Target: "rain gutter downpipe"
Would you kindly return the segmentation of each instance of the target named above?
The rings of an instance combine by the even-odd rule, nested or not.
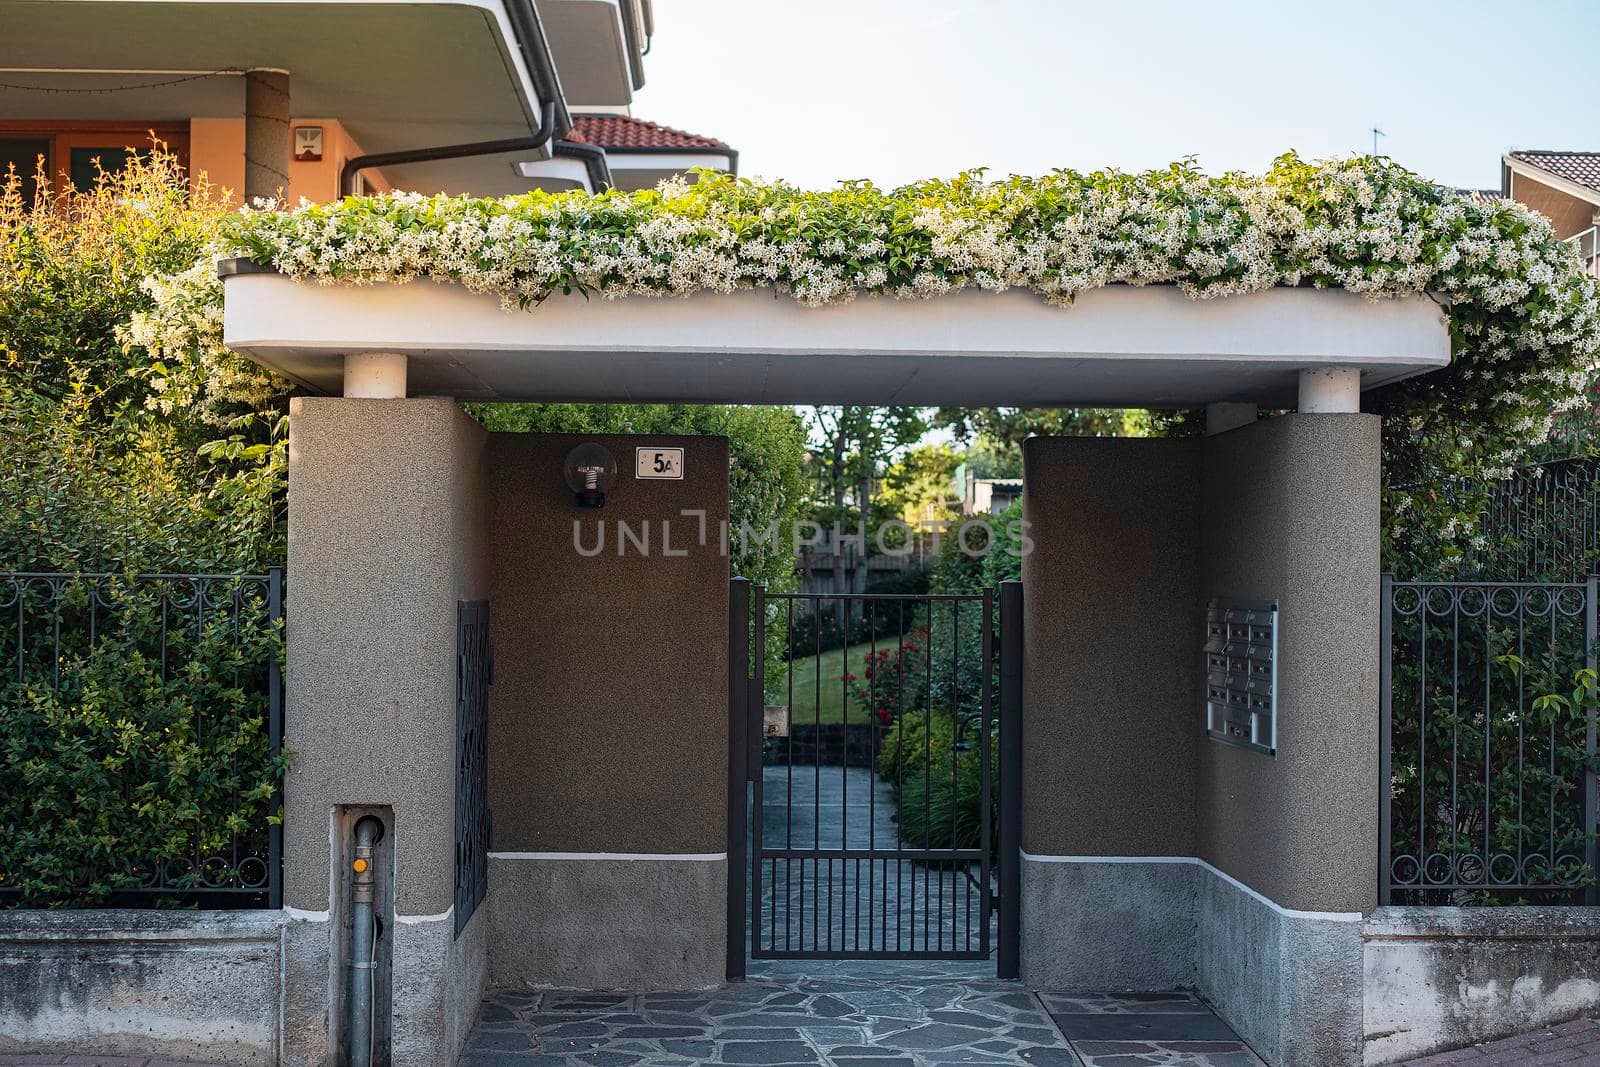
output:
[[[563,140],[556,140],[552,146],[553,157],[577,159],[585,165],[591,190],[598,194],[613,185],[612,175],[607,161],[608,157],[605,149],[597,145]]]
[[[538,129],[529,136],[363,155],[350,158],[341,169],[340,188],[342,196],[355,195],[355,179],[358,174],[367,169],[478,156],[541,150],[554,136],[556,103],[551,99],[542,104]]]

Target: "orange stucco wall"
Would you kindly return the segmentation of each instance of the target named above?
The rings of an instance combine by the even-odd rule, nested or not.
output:
[[[244,175],[244,119],[231,118],[194,118],[190,120],[190,168],[195,177],[203,174],[213,187],[226,187],[234,204],[241,204]],[[290,162],[287,202],[291,207],[303,198],[315,202],[329,201],[338,198],[339,173],[346,159],[362,154],[360,147],[336,119],[295,118],[291,126],[321,126],[324,132],[323,159],[319,162]],[[365,174],[369,190],[388,191],[390,187],[377,172],[370,171]]]
[[[1511,198],[1543,214],[1550,219],[1558,237],[1565,238],[1594,226],[1596,217],[1600,215],[1600,207],[1527,177],[1513,173],[1511,183]]]

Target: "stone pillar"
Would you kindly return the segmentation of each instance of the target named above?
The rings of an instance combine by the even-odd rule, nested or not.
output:
[[[268,69],[255,69],[245,73],[245,167],[244,196],[247,206],[257,199],[281,199],[288,195],[291,148],[290,107],[290,81],[288,72]]]
[[[1035,549],[1022,560],[1025,607],[1021,958],[1023,981],[1044,989],[1174,989],[1193,986],[1195,970],[1192,871],[1170,860],[1195,855],[1194,780],[1202,675],[1199,658],[1199,439],[1034,438],[1024,442],[1025,516]]]
[[[344,1026],[342,933],[349,913],[340,858],[352,807],[382,810],[389,822],[384,844],[393,856],[392,900],[382,918],[393,966],[387,1019],[394,1065],[452,1063],[473,1022],[485,979],[485,908],[457,935],[454,914],[457,601],[487,597],[484,557],[484,432],[448,399],[382,400],[297,397],[291,407],[287,605],[288,635],[285,748],[292,754],[285,785],[285,901],[287,913],[284,1063],[318,1065],[338,1060]]]

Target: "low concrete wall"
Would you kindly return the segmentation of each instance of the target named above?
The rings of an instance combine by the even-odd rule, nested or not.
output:
[[[1023,866],[1022,979],[1038,989],[1077,991],[1196,989],[1267,1064],[1352,1067],[1362,1061],[1361,915],[1305,912],[1282,908],[1203,860],[1191,857],[1132,858],[1025,855]]]
[[[1021,978],[1032,987],[1054,991],[1099,992],[1110,990],[1159,991],[1196,987],[1196,902],[1197,866],[1189,862],[1125,861],[1115,858],[1068,858],[1025,856],[1022,866]]]
[[[595,857],[578,854],[532,854],[491,856],[489,909],[492,917],[491,983],[496,987],[561,986],[604,989],[697,989],[721,986],[725,975],[726,915],[713,905],[727,898],[726,856]]]
[[[1267,1063],[1286,1067],[1360,1064],[1362,1044],[1361,916],[1357,913],[1304,912],[1283,908],[1207,863],[1200,862],[1196,896],[1198,988],[1203,997]]]
[[[1600,908],[1429,908],[1383,907],[1374,911],[1364,926],[1365,1064],[1380,1065],[1510,1036],[1523,1031],[1600,1013]]]
[[[49,911],[0,911],[0,1053],[122,1054],[265,1067],[279,1062],[281,937],[287,919],[278,911],[170,912],[127,910]]]

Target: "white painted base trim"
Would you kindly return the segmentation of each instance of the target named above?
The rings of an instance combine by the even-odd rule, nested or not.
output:
[[[1188,864],[1202,867],[1281,915],[1292,918],[1334,922],[1358,923],[1365,920],[1360,912],[1330,912],[1306,911],[1286,908],[1201,858],[1190,856],[1070,856],[1038,855],[1021,851],[1024,861],[1048,863],[1109,864]]]
[[[394,915],[397,923],[408,925],[417,925],[440,922],[453,918],[454,909],[453,905],[444,912],[432,915]]]
[[[723,861],[727,859],[727,852],[695,854],[616,853],[544,852],[500,852],[492,851],[487,854],[490,859],[514,860],[594,861],[650,861],[659,862],[668,861],[701,862]]]

